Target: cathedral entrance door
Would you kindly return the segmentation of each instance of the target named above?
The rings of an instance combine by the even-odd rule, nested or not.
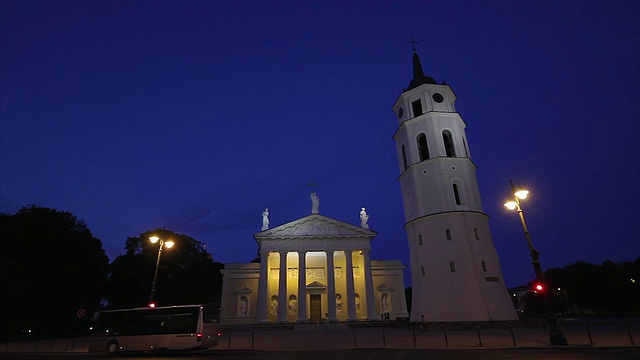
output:
[[[319,295],[310,295],[310,318],[312,323],[320,323],[321,319],[321,295],[317,294]]]

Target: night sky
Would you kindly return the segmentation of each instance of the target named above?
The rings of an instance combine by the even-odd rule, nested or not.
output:
[[[533,241],[545,269],[575,262],[631,261],[640,256],[640,2],[470,1],[391,2],[141,1],[1,1],[0,156],[0,212],[11,213],[31,204],[69,211],[82,220],[103,243],[110,260],[123,253],[126,238],[162,226],[206,243],[216,262],[248,262],[256,256],[257,246],[252,235],[261,230],[263,209],[269,207],[271,228],[311,214],[310,192],[319,193],[320,214],[358,225],[360,207],[368,208],[370,229],[379,232],[372,245],[374,259],[399,259],[409,266],[394,135],[398,123],[390,108],[412,77],[410,39],[413,35],[426,74],[451,85],[457,96],[456,106],[467,125],[467,134],[483,200],[507,286],[520,286],[534,277],[519,217],[503,208],[511,178],[532,191],[523,206]]]

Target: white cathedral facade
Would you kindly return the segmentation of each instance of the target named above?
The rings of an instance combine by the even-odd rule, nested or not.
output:
[[[499,261],[490,233],[487,215],[483,213],[478,186],[465,132],[466,124],[455,110],[455,95],[450,87],[425,75],[414,47],[413,60],[413,78],[394,104],[393,110],[398,120],[398,128],[395,134],[406,223],[405,227],[409,244],[412,294],[411,321],[443,322],[466,321],[506,321],[518,318],[504,283]],[[225,264],[220,322],[230,324],[329,322],[378,320],[386,316],[392,319],[408,316],[404,289],[403,266],[399,260],[371,260],[371,241],[378,233],[368,229],[363,208],[363,222],[358,226],[318,214],[318,198],[312,196],[312,212],[309,216],[269,229],[267,209],[263,215],[263,231],[253,235],[260,249],[260,262]]]
[[[377,320],[388,314],[389,319],[408,316],[404,291],[403,266],[400,261],[370,259],[371,242],[377,233],[368,229],[364,221],[359,227],[319,214],[316,196],[311,215],[270,229],[266,229],[254,235],[260,249],[260,262],[225,264],[220,321],[226,324],[282,323],[316,323]]]

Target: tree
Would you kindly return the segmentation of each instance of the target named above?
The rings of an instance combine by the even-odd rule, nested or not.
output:
[[[561,290],[565,300],[571,304],[572,308],[594,312],[598,314],[621,315],[635,315],[640,314],[640,287],[638,282],[640,275],[640,258],[632,263],[605,261],[601,265],[597,265],[584,262],[574,262],[562,268],[549,269],[546,273],[546,277],[554,281]]]
[[[7,337],[16,337],[31,330],[31,335],[39,337],[71,335],[88,324],[89,315],[79,319],[77,315],[79,309],[84,309],[86,314],[90,314],[99,309],[101,300],[105,295],[105,286],[107,278],[109,261],[102,247],[101,241],[94,237],[84,222],[68,212],[32,205],[22,209],[15,214],[0,214],[0,307],[5,312],[0,323],[0,332]]]
[[[121,308],[146,306],[148,302],[158,254],[158,244],[152,244],[149,240],[149,236],[157,236],[166,241],[171,240],[176,243],[172,248],[163,250],[157,276],[155,298],[159,305],[200,304],[219,304],[222,285],[222,276],[220,271],[224,265],[214,262],[210,254],[205,251],[205,246],[200,242],[188,236],[176,233],[169,230],[158,229],[151,231],[147,231],[136,237],[129,237],[125,244],[126,253],[116,258],[111,265],[111,274],[109,280],[109,308]]]

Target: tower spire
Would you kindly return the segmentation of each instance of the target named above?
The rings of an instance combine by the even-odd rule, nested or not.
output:
[[[420,42],[414,40],[412,36],[408,42],[412,44],[412,49],[413,53],[412,57],[413,73],[413,77],[405,91],[410,90],[420,85],[425,84],[437,84],[435,80],[431,77],[425,75],[416,49],[415,44]]]
[[[424,77],[424,71],[423,71],[419,57],[414,46],[412,59],[413,65],[413,79],[418,79],[422,77]]]
[[[420,42],[413,39],[413,35],[411,38],[408,42],[412,44],[412,48],[413,54],[412,58],[413,66],[413,79],[424,77],[424,72],[422,68],[418,54],[416,49],[415,44]]]

